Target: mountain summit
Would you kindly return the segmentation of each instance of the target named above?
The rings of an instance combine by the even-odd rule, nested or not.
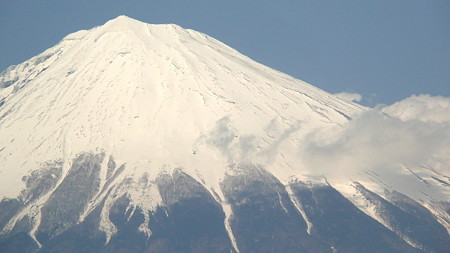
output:
[[[83,252],[270,252],[345,252],[384,251],[409,252],[422,251],[443,252],[448,250],[448,213],[442,212],[446,202],[437,195],[429,199],[419,199],[434,192],[426,188],[423,195],[414,195],[387,184],[384,178],[374,178],[361,171],[358,177],[341,178],[323,174],[307,166],[299,151],[314,133],[332,131],[369,109],[342,100],[313,86],[258,63],[211,37],[176,25],[150,25],[122,15],[101,26],[68,35],[57,45],[21,64],[9,68],[0,75],[0,192],[3,198],[0,203],[0,251]]]

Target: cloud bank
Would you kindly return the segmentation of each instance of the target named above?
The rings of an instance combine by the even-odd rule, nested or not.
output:
[[[309,135],[300,153],[311,173],[332,176],[350,176],[363,170],[371,170],[402,177],[401,166],[412,167],[419,167],[433,159],[443,161],[445,169],[444,173],[449,175],[450,162],[450,98],[438,97],[432,97],[427,95],[413,96],[390,106],[386,106],[365,112],[359,115],[342,127],[330,130],[325,130]]]

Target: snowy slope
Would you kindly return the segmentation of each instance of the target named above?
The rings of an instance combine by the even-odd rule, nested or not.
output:
[[[285,131],[305,132],[316,127],[341,124],[347,120],[345,115],[349,116],[360,110],[359,106],[343,102],[314,87],[254,62],[236,51],[201,33],[183,29],[175,25],[150,25],[122,16],[90,31],[82,31],[68,36],[56,46],[27,62],[9,69],[2,76],[3,84],[15,79],[14,84],[2,89],[2,99],[7,101],[2,107],[1,136],[2,149],[0,160],[8,174],[8,182],[1,182],[1,192],[8,196],[16,196],[20,191],[20,179],[27,171],[36,167],[43,159],[50,160],[63,158],[68,159],[81,152],[102,150],[122,161],[126,161],[130,168],[140,166],[139,170],[147,170],[149,166],[155,168],[168,167],[200,168],[207,158],[217,156],[211,162],[216,168],[201,172],[202,176],[214,182],[217,170],[231,160],[242,159],[238,143],[253,145],[248,152],[270,152],[269,147],[275,144]],[[234,133],[237,137],[227,140],[229,133]],[[212,150],[209,146],[217,145],[217,151]],[[25,161],[17,168],[16,161]]]
[[[286,185],[294,179],[309,180],[322,176],[368,214],[383,223],[372,207],[364,208],[363,198],[355,193],[352,181],[359,181],[368,188],[382,195],[385,188],[396,190],[395,183],[367,171],[345,176],[346,180],[307,168],[298,152],[306,137],[320,130],[325,133],[346,124],[351,118],[369,109],[342,100],[306,83],[255,62],[235,50],[204,34],[174,25],[151,25],[121,16],[99,27],[70,34],[54,47],[19,65],[10,67],[0,75],[0,193],[2,198],[17,198],[26,187],[23,178],[52,161],[61,161],[63,174],[56,184],[61,184],[77,156],[85,152],[102,153],[106,157],[113,157],[117,165],[125,164],[124,171],[111,181],[108,174],[108,159],[103,160],[100,170],[100,191],[89,203],[80,219],[84,219],[103,200],[106,207],[111,206],[115,200],[110,198],[104,199],[108,191],[127,192],[134,205],[149,211],[162,203],[159,190],[150,185],[135,184],[125,187],[120,184],[126,178],[138,183],[144,174],[153,182],[162,173],[171,173],[179,167],[206,187],[223,207],[228,219],[233,215],[220,186],[224,177],[234,173],[229,165],[250,163],[261,165]],[[434,185],[425,184],[418,175],[425,177],[432,172],[423,169],[416,173],[405,169],[405,183],[398,190],[408,195],[408,187],[413,189],[410,197],[425,202],[449,200],[449,192]],[[35,218],[34,230],[39,226],[40,207],[50,198],[51,190],[25,209],[8,224],[10,230],[20,218],[32,213]],[[108,209],[102,208],[102,228],[110,237],[116,232],[108,218]],[[295,201],[296,207],[305,215],[300,202]],[[151,236],[151,231],[143,227],[142,231]],[[308,222],[308,232],[315,225]],[[236,242],[231,239],[237,252]],[[227,223],[228,232],[233,236]]]

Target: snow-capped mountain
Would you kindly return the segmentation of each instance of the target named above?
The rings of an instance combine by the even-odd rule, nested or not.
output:
[[[260,64],[207,35],[175,25],[152,25],[121,16],[99,27],[70,34],[55,46],[19,65],[10,67],[0,75],[0,252],[11,252],[300,252],[449,252],[450,165],[444,160],[434,159],[431,167],[421,168],[398,165],[403,175],[395,178],[388,172],[367,168],[329,173],[311,167],[301,152],[312,138],[329,139],[353,118],[371,110],[340,99],[313,86]]]

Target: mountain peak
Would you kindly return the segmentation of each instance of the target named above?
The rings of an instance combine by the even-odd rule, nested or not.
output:
[[[124,29],[133,29],[137,27],[146,25],[146,23],[140,21],[129,17],[124,15],[121,15],[117,17],[108,21],[103,25],[99,27],[104,27],[108,29],[119,29],[123,30]]]
[[[125,15],[120,15],[115,18],[109,21],[127,22],[130,21],[136,22],[136,21],[140,22],[137,20],[132,18]]]
[[[121,15],[117,17],[106,22],[104,25],[103,25],[99,27],[104,27],[109,30],[109,29],[118,30],[135,30],[141,28],[146,28],[150,30],[161,28],[168,30],[171,28],[174,30],[185,30],[178,25],[174,24],[152,24],[146,23],[130,17],[123,15]]]

